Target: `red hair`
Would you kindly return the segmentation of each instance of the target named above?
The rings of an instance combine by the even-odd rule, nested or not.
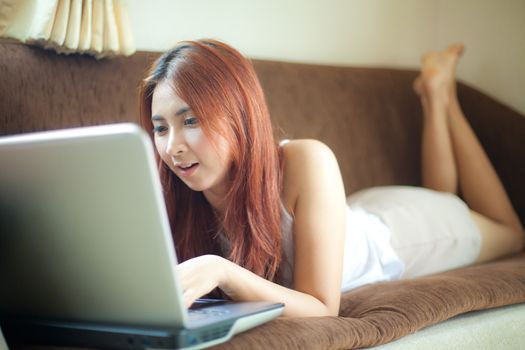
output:
[[[226,209],[222,217],[218,218],[202,193],[191,190],[181,181],[157,155],[160,176],[163,184],[172,232],[178,257],[182,261],[204,254],[219,254],[263,277],[271,280],[275,279],[281,260],[281,204],[280,199],[282,170],[279,148],[274,138],[269,114],[262,89],[251,63],[238,52],[226,44],[212,40],[180,42],[176,47],[162,55],[152,66],[148,77],[143,80],[140,93],[140,117],[142,125],[152,136],[151,107],[153,91],[160,82],[170,81],[176,94],[187,103],[198,119],[204,133],[213,139],[213,134],[218,133],[226,139],[232,152],[232,165],[229,173],[230,187],[226,197]],[[229,248],[220,243],[221,236],[227,240]]]

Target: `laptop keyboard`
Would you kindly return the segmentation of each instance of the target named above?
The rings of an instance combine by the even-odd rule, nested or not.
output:
[[[190,321],[195,321],[209,318],[213,318],[226,316],[230,314],[230,310],[224,310],[208,308],[201,308],[199,309],[190,309],[188,310],[189,318]]]

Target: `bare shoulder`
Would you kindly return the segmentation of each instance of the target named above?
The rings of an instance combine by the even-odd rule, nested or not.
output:
[[[315,189],[315,184],[320,181],[325,181],[331,178],[340,178],[340,173],[336,158],[333,152],[327,145],[320,141],[312,139],[300,139],[293,140],[283,145],[284,166],[283,183],[283,201],[287,209],[293,213],[299,194]]]
[[[293,162],[301,160],[303,161],[308,160],[321,160],[325,158],[335,157],[331,149],[327,145],[320,141],[313,139],[299,139],[297,140],[293,140],[288,142],[282,146],[284,152],[285,162]]]

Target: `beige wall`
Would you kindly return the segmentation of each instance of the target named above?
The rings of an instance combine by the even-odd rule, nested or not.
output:
[[[460,78],[473,85],[524,114],[525,114],[525,0],[504,0],[500,1],[486,0],[447,0],[440,2],[438,17],[438,23],[437,44],[441,47],[452,41],[457,40],[463,41],[467,46],[464,59],[458,68]]]
[[[174,0],[127,0],[138,50],[161,51],[167,49],[180,40],[208,37],[226,41],[249,57],[314,63],[417,68],[421,53],[432,49],[441,48],[454,41],[464,41],[468,47],[458,71],[460,78],[525,114],[525,0],[519,0],[339,0],[194,0],[190,1]]]

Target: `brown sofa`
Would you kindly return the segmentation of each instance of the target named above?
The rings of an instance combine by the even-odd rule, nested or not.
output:
[[[278,138],[313,138],[321,140],[331,147],[339,160],[347,194],[365,187],[396,184],[419,185],[421,109],[411,85],[418,72],[406,70],[324,66],[255,60],[254,65],[263,85]],[[353,348],[382,344],[461,313],[504,305],[525,302],[525,253],[496,262],[412,280],[390,282],[363,287],[343,295],[339,317],[279,319],[238,336],[218,348],[253,349]],[[49,51],[17,44],[0,42],[0,136],[35,131],[127,121],[138,122],[138,85],[157,53],[140,52],[131,57],[100,61],[84,56],[61,56]],[[525,222],[525,188],[522,183],[525,178],[525,117],[465,84],[459,84],[459,94],[464,110],[504,183],[521,219]]]

